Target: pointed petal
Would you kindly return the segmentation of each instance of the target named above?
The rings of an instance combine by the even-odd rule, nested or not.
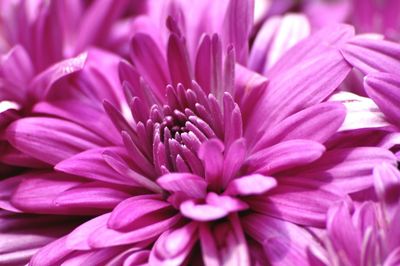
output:
[[[163,100],[165,98],[164,94],[165,86],[170,83],[169,77],[168,75],[166,62],[164,57],[154,41],[147,34],[138,33],[132,38],[131,55],[132,61],[134,62],[139,72],[149,84],[155,94],[159,100]]]
[[[66,256],[73,252],[69,249],[67,248],[66,243],[66,237],[61,237],[63,238],[58,239],[41,249],[33,256],[29,264],[30,265],[40,265],[47,266],[56,265],[60,263]]]
[[[190,88],[192,82],[193,76],[191,65],[186,47],[184,44],[184,38],[179,37],[175,34],[171,34],[168,41],[167,58],[170,74],[172,81],[172,85],[176,86],[179,83],[183,84],[185,88]]]
[[[254,5],[254,1],[249,1],[233,0],[229,2],[222,28],[222,34],[225,48],[229,44],[233,44],[236,51],[237,57],[239,63],[246,64],[247,60],[248,48],[248,39],[252,28],[253,22]]]

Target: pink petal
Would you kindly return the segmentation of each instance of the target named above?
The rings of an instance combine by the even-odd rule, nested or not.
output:
[[[172,85],[176,86],[179,82],[186,88],[190,88],[192,83],[193,75],[188,53],[183,38],[179,37],[175,34],[171,34],[168,41],[167,56],[167,60],[172,81]]]
[[[199,229],[199,235],[203,261],[206,266],[219,266],[220,264],[220,260],[218,251],[214,237],[207,223],[201,223]]]
[[[375,166],[384,162],[394,165],[396,164],[396,157],[390,152],[384,149],[373,147],[359,147],[355,148],[341,148],[328,151],[317,161],[301,170],[297,170],[296,173],[301,173],[301,177],[305,178],[309,178],[325,182],[328,180],[344,192],[349,193],[358,191],[370,187],[373,182],[372,172],[374,167]]]
[[[375,73],[367,76],[364,81],[365,88],[368,95],[379,107],[388,119],[396,125],[400,127],[400,79],[398,75],[383,73]]]
[[[225,48],[227,44],[231,44],[235,47],[237,58],[239,63],[246,64],[248,52],[248,39],[252,28],[253,20],[254,1],[248,1],[234,0],[229,2],[225,16],[222,29],[222,34]]]
[[[269,193],[259,197],[255,197],[247,201],[252,208],[258,212],[266,214],[287,221],[303,225],[317,227],[325,227],[326,213],[331,205],[335,202],[344,198],[344,196],[337,192],[328,190],[317,186],[309,186],[306,184],[302,184],[301,181],[293,184],[284,181]]]
[[[159,235],[167,230],[171,228],[178,222],[183,218],[179,214],[168,218],[163,218],[159,221],[152,224],[147,225],[131,231],[126,232],[122,232],[116,231],[108,228],[105,224],[94,230],[92,229],[88,240],[90,247],[95,248],[99,248],[115,246],[127,244],[131,244],[140,242],[146,240],[150,239]]]
[[[352,222],[349,209],[346,203],[340,203],[330,209],[328,213],[328,219],[327,226],[328,234],[330,238],[335,249],[343,253],[347,260],[349,260],[352,264],[356,265],[360,264],[361,246],[362,245],[360,232],[357,231]]]
[[[321,103],[305,109],[288,117],[279,123],[271,130],[265,132],[257,143],[254,149],[257,150],[267,147],[286,140],[297,139],[307,139],[322,143],[329,139],[341,126],[346,116],[346,111],[343,105],[339,103]],[[325,126],[321,128],[320,124]]]
[[[35,158],[51,164],[55,164],[62,160],[80,152],[98,146],[106,146],[107,144],[103,139],[90,131],[70,122],[59,119],[43,117],[33,117],[21,119],[15,122],[8,127],[6,133],[7,139],[14,147]]]
[[[108,220],[112,213],[106,213],[86,222],[77,228],[69,234],[66,238],[66,242],[64,246],[70,250],[90,250],[91,248],[88,243],[89,237],[96,229],[106,226]]]
[[[400,48],[397,43],[387,41],[378,39],[367,38],[363,36],[359,36],[354,38],[345,45],[342,49],[342,54],[349,63],[358,69],[364,74],[368,74],[378,72],[399,73],[400,69]]]
[[[63,238],[58,239],[50,244],[39,250],[39,252],[35,254],[32,258],[30,262],[30,265],[40,265],[47,266],[56,265],[60,263],[66,256],[73,252],[69,249],[67,248],[66,243],[66,237],[61,237]]]
[[[308,260],[306,252],[306,248],[310,245],[316,245],[315,241],[309,233],[305,229],[294,224],[286,221],[259,214],[252,214],[244,218],[242,223],[245,231],[248,234],[264,247],[264,251],[272,265],[292,265],[294,261],[300,265],[308,265]]]
[[[400,174],[398,169],[392,165],[385,163],[380,164],[382,165],[378,165],[373,169],[375,190],[379,198],[386,203],[389,204],[397,203],[399,199],[400,191]]]
[[[185,260],[191,252],[194,245],[197,241],[197,232],[198,224],[194,222],[191,222],[177,229],[170,230],[164,233],[158,238],[153,247],[152,251],[150,255],[149,263],[153,265],[181,265]]]
[[[276,144],[273,146],[257,152],[249,157],[247,163],[249,169],[247,170],[269,175],[281,171],[299,166],[308,164],[320,158],[325,151],[325,147],[320,143],[308,140],[290,140]]]
[[[218,139],[213,139],[205,142],[201,145],[198,153],[198,157],[204,162],[206,182],[212,187],[215,188],[220,186],[221,182],[221,177],[223,169],[223,157],[222,153],[224,149],[224,145]]]
[[[331,46],[338,47],[342,46],[345,43],[354,35],[354,27],[349,25],[340,24],[336,24],[324,28],[316,32],[310,36],[300,42],[288,50],[279,60],[273,67],[273,68],[268,71],[267,76],[270,77],[275,76],[279,74],[285,73],[288,69],[292,69],[296,64],[302,64],[306,60],[310,58],[314,57],[319,54],[327,52]],[[323,43],[325,45],[320,45]]]
[[[224,209],[229,212],[237,212],[245,210],[249,208],[248,204],[241,200],[240,199],[229,196],[223,195],[219,195],[213,192],[209,192],[207,195],[206,199],[206,203],[213,206],[220,207]]]
[[[258,174],[253,174],[245,176],[234,179],[230,182],[225,191],[224,194],[231,195],[238,195],[242,196],[255,195],[262,194],[272,189],[277,186],[277,181],[273,177],[265,176]]]
[[[75,186],[82,184],[83,180],[78,178],[54,172],[33,172],[24,175],[24,179],[13,194],[11,201],[11,203],[18,208],[27,212],[57,214],[61,213],[70,214],[70,213],[83,214],[88,211],[79,208],[72,210],[56,205],[54,201],[59,194]]]
[[[20,103],[24,103],[26,99],[28,86],[33,76],[34,72],[30,57],[23,47],[18,45],[11,49],[8,53],[1,58],[0,64],[1,76],[5,83],[0,94],[0,100],[8,100],[15,101]]]
[[[261,129],[269,130],[279,122],[291,115],[306,108],[319,103],[331,94],[343,81],[351,70],[350,65],[345,61],[340,53],[332,47],[325,51],[298,64],[291,68],[284,70],[280,76],[270,76],[271,81],[262,103],[256,111],[261,115],[260,121],[265,121]]]
[[[194,198],[200,198],[204,197],[206,193],[207,185],[206,181],[201,177],[192,174],[186,173],[174,173],[170,174],[167,174],[157,179],[157,183],[164,189],[170,192],[180,192],[185,194],[189,197]]]
[[[170,204],[162,200],[160,196],[154,195],[144,195],[142,196],[138,196],[132,197],[121,202],[112,212],[107,224],[109,228],[117,230],[132,230],[132,228],[138,228],[144,224],[142,223],[148,223],[151,221],[150,216],[152,215],[157,218],[157,217],[162,217],[161,215],[157,216],[156,212],[160,212],[171,206]]]
[[[125,148],[115,147],[108,147],[106,148],[96,148],[85,151],[77,154],[58,163],[55,167],[56,170],[70,174],[85,177],[93,180],[97,180],[106,182],[111,183],[128,185],[132,185],[130,179],[125,178],[119,174],[107,164],[103,158],[103,154],[105,150],[110,150],[119,154],[125,154]]]
[[[189,218],[194,220],[203,222],[207,221],[211,221],[219,219],[228,215],[229,211],[221,207],[207,204],[197,204],[194,202],[190,200],[183,202],[180,206],[180,210],[182,214],[183,215]]]
[[[359,96],[355,94],[348,92],[339,92],[330,97],[329,101],[338,101],[344,104],[346,108],[347,114],[343,124],[338,131],[342,131],[358,129],[371,128],[378,128],[390,126],[390,125],[386,120],[383,114],[375,103],[371,99],[364,97]]]
[[[165,96],[164,95],[165,86],[170,83],[168,75],[166,62],[164,57],[154,41],[147,34],[138,33],[132,38],[131,58],[138,70],[138,71],[150,85],[151,88],[153,88],[153,92],[159,100],[163,100]]]
[[[35,77],[30,86],[31,93],[40,99],[45,96],[50,88],[54,83],[62,78],[71,74],[78,71],[82,70],[86,62],[87,58],[87,53],[83,53],[73,58],[67,59],[63,61],[59,62],[48,68],[44,71]]]
[[[118,205],[122,201],[130,197],[130,194],[119,189],[111,186],[109,184],[100,182],[91,182],[87,183],[73,187],[59,194],[55,200],[55,204],[60,206],[72,208],[90,208],[107,209],[111,209]]]

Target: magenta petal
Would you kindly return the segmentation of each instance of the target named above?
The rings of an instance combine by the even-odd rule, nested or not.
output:
[[[166,61],[154,40],[146,34],[138,33],[133,37],[132,41],[131,56],[132,60],[135,64],[138,70],[143,76],[153,89],[153,91],[159,100],[161,100],[165,98],[164,94],[165,86],[170,83],[168,74],[167,69]]]
[[[75,186],[82,184],[83,180],[78,178],[54,172],[37,172],[24,175],[25,179],[21,182],[16,190],[13,194],[11,201],[16,207],[27,212],[56,214],[63,213],[67,214],[70,213],[85,213],[85,211],[78,208],[74,211],[57,205],[54,201],[59,194]]]
[[[257,152],[249,157],[247,163],[248,167],[253,171],[269,175],[281,171],[303,165],[310,163],[320,158],[325,151],[325,147],[320,143],[308,140],[291,140],[279,143],[273,146]]]
[[[397,248],[393,250],[385,260],[384,265],[387,266],[395,266],[400,264],[400,247],[397,247]]]
[[[164,189],[170,192],[178,192],[183,193],[192,198],[200,198],[204,197],[206,193],[207,185],[206,181],[202,178],[196,175],[188,173],[173,173],[171,174],[167,174],[157,179],[157,183]]]
[[[247,201],[253,210],[287,221],[303,225],[317,227],[325,227],[326,213],[331,205],[335,202],[344,198],[344,195],[339,194],[317,186],[309,187],[300,183],[290,184],[285,184],[285,181],[281,181],[283,182],[277,187],[267,194],[259,197],[255,197]]]
[[[7,138],[13,146],[22,151],[35,158],[51,164],[55,164],[62,160],[82,151],[99,146],[106,146],[107,144],[103,139],[90,131],[68,121],[52,118],[36,117],[21,119],[15,122],[8,127],[6,133]]]
[[[223,157],[222,153],[224,149],[224,146],[222,142],[216,139],[212,139],[203,143],[200,147],[198,154],[199,158],[204,161],[205,172],[205,176],[207,181],[211,187],[219,187],[221,183],[221,177],[223,169]]]
[[[225,15],[225,19],[223,23],[222,33],[225,48],[229,44],[233,44],[236,51],[238,62],[242,64],[246,64],[248,52],[248,40],[252,27],[253,23],[253,19],[254,1],[249,1],[234,0],[230,1]]]
[[[382,111],[388,119],[396,125],[400,127],[400,78],[398,74],[378,73],[367,75],[364,81],[365,88],[368,96],[372,98]]]
[[[348,261],[352,262],[353,265],[360,265],[361,245],[361,236],[354,226],[350,215],[350,211],[346,203],[341,203],[331,208],[328,213],[328,218],[327,227],[328,233],[333,245],[336,249],[341,251]]]
[[[363,36],[359,36],[354,38],[345,45],[342,49],[342,53],[345,59],[352,65],[358,69],[364,74],[368,74],[376,72],[399,73],[400,71],[400,46],[396,43],[378,39],[367,38]]]
[[[183,202],[180,206],[180,210],[182,214],[183,215],[194,220],[203,222],[206,221],[211,221],[219,219],[228,215],[229,211],[221,207],[207,204],[197,204],[194,202],[190,200]]]
[[[0,208],[11,212],[20,212],[22,211],[12,205],[10,201],[12,196],[14,192],[18,187],[20,183],[24,178],[23,174],[22,176],[16,176],[2,180],[0,182]]]
[[[160,236],[155,243],[151,252],[149,262],[152,265],[181,265],[190,253],[193,247],[197,240],[197,232],[198,224],[194,222],[191,222],[177,229],[167,231]]]
[[[220,265],[220,260],[217,247],[216,242],[209,227],[207,223],[201,223],[199,229],[199,235],[202,254],[202,258],[205,265],[210,266],[216,266]]]
[[[30,59],[28,54],[22,46],[18,45],[9,50],[8,54],[4,55],[0,62],[1,77],[2,77],[5,86],[2,86],[2,90],[0,93],[0,100],[6,100],[15,101],[20,103],[24,103],[26,99],[27,95],[28,86],[33,76],[33,67]]]
[[[96,229],[106,226],[108,220],[112,213],[108,213],[99,216],[85,223],[78,227],[67,236],[65,245],[68,249],[77,250],[90,250],[91,248],[88,243],[89,237]]]
[[[30,89],[33,94],[40,99],[45,96],[52,85],[58,80],[66,76],[78,71],[82,70],[86,62],[87,57],[87,53],[83,53],[73,58],[67,59],[56,64],[50,67],[35,77],[32,82]]]
[[[86,12],[78,28],[77,36],[79,36],[75,49],[74,53],[82,51],[86,48],[91,45],[95,45],[101,43],[104,39],[104,34],[107,34],[111,28],[113,23],[124,11],[127,7],[128,1],[125,0],[116,2],[109,0],[103,0],[105,1],[91,3],[90,7]]]
[[[259,139],[254,148],[256,150],[267,147],[286,140],[297,139],[304,139],[311,140],[323,143],[329,139],[341,126],[346,116],[346,111],[342,103],[330,103],[328,102],[315,105],[290,116],[279,123],[271,130],[264,132],[260,140]],[[325,126],[321,128],[320,124]]]
[[[383,163],[375,167],[373,171],[374,177],[374,181],[375,189],[377,194],[380,199],[388,204],[397,203],[400,196],[400,173],[398,169],[394,166],[387,163]]]
[[[60,263],[67,255],[73,252],[73,251],[67,248],[66,243],[66,237],[62,237],[41,249],[33,256],[29,265],[40,265],[47,266],[56,265]]]
[[[321,102],[333,92],[344,80],[350,71],[351,67],[337,50],[330,48],[330,49],[306,60],[292,68],[286,69],[282,72],[280,76],[270,76],[270,83],[263,100],[263,104],[257,109],[261,116],[259,121],[264,121],[265,130],[269,130],[279,122],[291,115],[313,105]]]
[[[207,204],[222,208],[229,212],[237,212],[245,210],[249,208],[248,204],[241,200],[237,198],[229,196],[223,195],[219,195],[213,192],[209,192],[206,198],[206,202]]]
[[[130,194],[109,186],[109,184],[100,182],[91,182],[87,183],[73,187],[59,194],[55,200],[55,204],[60,206],[74,208],[90,208],[107,209],[111,209],[116,206],[122,201],[130,197]]]
[[[356,129],[373,128],[378,128],[390,126],[390,124],[385,118],[383,114],[375,103],[370,98],[364,97],[359,96],[353,93],[347,92],[342,91],[333,95],[333,96],[329,98],[329,101],[337,101],[342,103],[346,108],[347,113],[344,121],[342,125],[338,131],[347,131]]]
[[[301,41],[286,52],[273,67],[273,68],[268,71],[267,76],[274,76],[285,71],[294,67],[295,65],[303,63],[303,61],[322,53],[326,52],[329,47],[333,46],[340,47],[351,38],[354,34],[354,27],[349,25],[339,24],[335,24],[324,28],[316,32],[310,36],[305,39]],[[322,42],[326,45],[321,45]]]
[[[131,181],[130,179],[125,178],[119,174],[107,164],[103,158],[103,154],[105,150],[110,150],[119,154],[125,154],[125,149],[118,147],[108,147],[106,148],[97,148],[91,149],[75,155],[60,162],[55,166],[56,170],[70,174],[85,177],[94,180],[102,181],[110,183],[130,185]]]
[[[231,195],[238,195],[242,196],[262,194],[277,186],[277,181],[273,177],[265,176],[258,174],[253,174],[234,179],[230,182],[225,191],[224,194]]]
[[[351,193],[370,187],[373,183],[373,178],[372,173],[374,166],[385,162],[389,164],[395,165],[397,160],[395,156],[390,152],[388,150],[375,147],[359,147],[355,148],[340,148],[328,151],[317,161],[294,174],[301,173],[301,177],[308,178],[325,182],[329,181],[336,186],[343,192]]]
[[[140,196],[132,197],[121,202],[112,212],[107,224],[109,228],[117,230],[124,230],[134,226],[135,222],[140,224],[138,220],[157,211],[159,211],[171,206],[168,202],[162,201],[161,197],[154,195],[144,195]],[[150,217],[148,220],[150,221]]]
[[[157,236],[169,229],[182,219],[182,216],[178,214],[169,218],[164,218],[152,224],[145,226],[143,226],[137,229],[126,232],[121,232],[113,230],[109,228],[104,224],[94,230],[92,229],[88,240],[90,247],[95,248],[101,248],[121,245],[133,243],[137,243]]]
[[[264,247],[264,251],[268,257],[269,261],[274,265],[292,265],[294,261],[300,265],[308,265],[308,260],[306,252],[306,248],[310,245],[316,245],[315,241],[309,233],[304,228],[300,227],[293,223],[263,215],[257,214],[253,214],[243,218],[243,222],[242,222],[245,232],[253,238]]]

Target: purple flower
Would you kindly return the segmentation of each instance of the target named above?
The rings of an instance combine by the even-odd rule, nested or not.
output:
[[[378,198],[378,202],[367,201],[356,205],[354,212],[348,204],[342,203],[330,209],[328,213],[327,230],[327,238],[323,238],[325,245],[325,249],[311,249],[310,256],[310,265],[397,265],[400,260],[400,233],[399,228],[400,208],[400,174],[397,168],[386,164],[378,165],[374,170],[375,186],[375,192]]]
[[[29,101],[29,113],[16,113],[23,118],[6,120],[1,136],[14,153],[5,153],[0,162],[18,165],[19,174],[0,181],[0,207],[8,211],[1,213],[0,219],[12,242],[22,241],[12,234],[35,234],[22,245],[2,245],[0,259],[7,263],[25,263],[34,252],[30,265],[90,264],[99,265],[180,265],[184,264],[229,265],[274,265],[307,264],[312,257],[308,250],[321,250],[317,237],[328,221],[328,232],[334,227],[336,212],[327,210],[336,203],[350,204],[350,196],[355,200],[373,197],[373,167],[383,164],[395,174],[396,157],[388,149],[395,143],[393,126],[376,111],[370,112],[369,108],[377,106],[368,99],[344,93],[336,93],[354,66],[371,76],[378,67],[380,72],[393,71],[398,67],[396,60],[386,60],[387,48],[399,49],[396,44],[354,36],[353,27],[338,24],[309,35],[308,30],[290,39],[285,34],[287,21],[304,21],[302,16],[289,16],[268,27],[273,33],[267,48],[262,47],[264,33],[257,37],[249,57],[247,47],[252,24],[252,1],[202,1],[200,2],[166,1],[166,9],[152,7],[146,16],[136,18],[131,24],[134,34],[130,44],[130,62],[98,49],[89,49],[81,65],[66,75],[57,76],[58,68],[27,81],[27,97],[21,97],[20,102]],[[18,51],[7,64],[1,64],[7,81],[7,95],[13,95],[18,59],[25,53]],[[363,108],[361,113],[372,117],[354,126],[353,121],[359,122],[361,115],[349,112],[356,102]],[[369,52],[370,57],[384,63],[377,66],[361,52],[364,45],[377,52]],[[384,181],[377,195],[392,199]],[[99,29],[89,23],[87,31],[98,37]],[[49,223],[49,233],[44,235],[41,223]],[[40,98],[30,97],[32,88],[34,93],[41,88]],[[361,40],[355,52],[348,51],[357,40]],[[158,23],[167,21],[167,30],[157,28]],[[265,77],[246,68],[247,58],[251,67]],[[379,131],[375,139],[370,136]],[[223,35],[211,34],[216,31]]]
[[[42,118],[18,120],[8,128],[9,141],[17,148],[34,157],[56,164],[56,170],[81,177],[63,182],[55,179],[26,178],[13,193],[11,203],[30,212],[76,214],[83,211],[98,216],[82,225],[70,234],[39,251],[32,260],[33,265],[57,264],[74,260],[83,263],[93,257],[106,262],[118,254],[121,261],[139,257],[151,263],[190,263],[199,259],[206,263],[228,264],[232,260],[245,264],[288,263],[294,260],[307,262],[306,247],[315,240],[305,227],[324,227],[327,208],[335,202],[346,198],[346,193],[354,193],[370,188],[373,181],[371,176],[373,165],[383,162],[395,164],[395,157],[385,149],[352,145],[337,145],[334,140],[345,137],[336,134],[345,119],[345,108],[338,102],[323,102],[341,83],[351,69],[334,46],[345,41],[349,28],[340,26],[336,31],[322,31],[304,40],[284,54],[271,70],[269,83],[260,76],[234,64],[234,50],[230,47],[223,53],[221,41],[216,35],[202,37],[194,64],[191,64],[181,31],[172,31],[164,53],[147,34],[138,34],[133,38],[131,55],[134,66],[122,61],[119,66],[120,77],[130,108],[132,117],[122,114],[112,104],[105,102],[104,107],[115,126],[122,134],[123,145],[113,144],[111,148],[99,143],[100,148],[93,148],[63,160],[53,158],[43,146],[54,147],[52,154],[70,154],[71,146],[70,138],[94,141],[87,135],[80,135],[76,128],[62,137],[55,127],[48,127],[45,134],[35,129]],[[38,139],[43,144],[36,147],[35,140],[25,143],[26,132]],[[322,39],[333,46],[319,45]],[[40,205],[39,199],[45,199],[45,205]]]

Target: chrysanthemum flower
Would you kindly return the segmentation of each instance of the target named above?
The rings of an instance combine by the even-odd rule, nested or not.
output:
[[[342,203],[330,209],[328,213],[327,230],[327,236],[323,238],[325,246],[325,250],[310,249],[310,265],[398,265],[400,261],[400,233],[399,228],[400,208],[400,173],[397,168],[386,164],[378,165],[374,170],[375,186],[375,192],[377,196],[378,202],[368,201],[362,203],[356,206],[354,212],[348,204]]]
[[[270,82],[238,65],[234,72],[234,53],[232,47],[223,52],[221,42],[217,36],[204,36],[200,44],[194,65],[190,61],[183,37],[178,29],[171,33],[165,54],[147,34],[137,34],[132,41],[132,59],[134,67],[122,61],[119,68],[123,87],[130,106],[133,119],[126,118],[107,102],[103,104],[115,127],[121,132],[124,145],[90,149],[56,164],[56,170],[84,178],[61,186],[60,180],[47,180],[43,183],[58,188],[47,192],[33,178],[21,183],[13,194],[11,202],[22,208],[34,209],[38,199],[48,198],[47,211],[67,214],[74,210],[84,210],[101,214],[37,253],[32,261],[33,265],[59,264],[74,261],[85,263],[95,256],[102,263],[119,254],[118,258],[129,261],[139,257],[150,264],[169,263],[176,265],[202,260],[206,264],[227,264],[238,261],[242,264],[288,263],[294,260],[303,263],[307,262],[306,248],[314,239],[305,227],[324,227],[328,207],[335,202],[346,198],[346,194],[368,189],[372,183],[372,166],[383,161],[395,165],[395,157],[385,149],[369,147],[339,146],[332,142],[345,117],[345,110],[339,102],[323,102],[342,82],[351,69],[334,46],[344,42],[351,31],[346,27],[338,27],[336,32],[322,31],[303,41],[283,55],[270,71]],[[14,146],[34,157],[51,159],[41,147],[22,141],[26,135],[23,130],[32,120],[22,119],[12,125],[8,132]],[[56,132],[49,128],[46,134],[40,134],[40,142],[45,145],[51,143],[61,154],[71,148],[65,139],[49,138],[50,132]],[[75,132],[67,132],[71,137]]]
[[[55,215],[55,233],[46,239],[36,238],[21,247],[11,246],[4,254],[25,260],[40,246],[74,228],[74,230],[41,249],[32,258],[30,265],[88,264],[165,265],[199,264],[214,265],[283,265],[308,263],[307,247],[315,245],[314,233],[325,226],[327,209],[337,201],[349,200],[349,195],[368,193],[373,184],[372,169],[383,162],[393,168],[396,163],[396,157],[385,148],[375,147],[371,140],[353,139],[357,133],[342,128],[347,113],[342,103],[334,101],[332,95],[348,75],[352,67],[343,57],[343,47],[353,35],[352,27],[336,26],[320,31],[289,48],[292,44],[281,50],[266,68],[267,79],[235,63],[235,50],[240,63],[246,64],[251,15],[241,11],[244,1],[224,1],[225,22],[204,31],[193,26],[189,17],[180,17],[179,8],[171,10],[175,15],[167,21],[169,32],[166,39],[148,29],[135,34],[131,43],[131,63],[122,60],[118,67],[109,63],[107,70],[114,74],[118,69],[121,89],[115,91],[116,76],[103,76],[100,62],[109,61],[104,54],[98,53],[99,66],[85,64],[83,70],[53,83],[45,101],[34,105],[35,117],[22,118],[10,124],[4,134],[7,141],[20,153],[55,169],[51,174],[33,171],[2,181],[0,185],[1,207],[10,211],[38,214],[43,222]],[[59,231],[58,215],[65,215],[68,226]],[[211,30],[223,30],[223,36],[199,34]],[[8,212],[3,220],[13,224],[16,218]],[[245,13],[245,24],[236,23],[241,13]],[[104,99],[105,113],[98,108],[99,99]],[[25,214],[17,214],[26,226]],[[128,110],[123,108],[126,100],[129,104]]]

